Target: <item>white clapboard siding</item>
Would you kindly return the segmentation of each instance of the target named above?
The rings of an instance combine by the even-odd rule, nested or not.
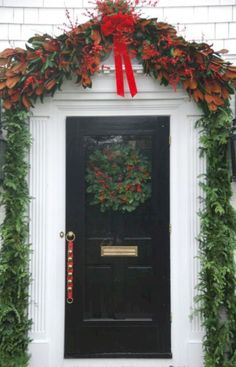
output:
[[[229,60],[236,61],[236,0],[160,0],[155,8],[151,7],[143,7],[143,14],[147,17],[156,17],[161,21],[165,21],[177,26],[179,33],[189,40],[201,41],[203,40],[213,44],[216,51],[227,48],[230,53],[226,56]],[[92,0],[0,0],[0,50],[10,46],[18,46],[23,47],[28,39],[36,33],[42,34],[47,33],[54,35],[60,34],[65,28],[64,23],[69,23],[66,17],[65,8],[69,10],[70,16],[72,21],[78,20],[79,23],[83,23],[87,19],[84,13],[86,8],[90,8],[94,6]]]

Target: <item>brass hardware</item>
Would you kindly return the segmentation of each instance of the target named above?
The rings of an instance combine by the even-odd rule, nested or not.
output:
[[[67,298],[67,302],[68,304],[72,304],[73,302],[73,298]]]
[[[68,257],[68,261],[72,261],[74,259],[72,257]]]
[[[72,290],[72,287],[68,286],[70,287],[67,287],[67,290]]]
[[[73,280],[69,279],[67,281],[68,285],[70,283],[72,283],[72,281]]]
[[[69,231],[68,231],[66,235],[66,240],[69,241],[74,241],[76,237],[74,233],[75,232]]]
[[[68,269],[72,269],[73,267],[73,265],[72,264],[68,264]]]
[[[101,256],[118,256],[133,257],[137,257],[138,255],[138,246],[109,246],[103,245],[105,246],[101,246]]]

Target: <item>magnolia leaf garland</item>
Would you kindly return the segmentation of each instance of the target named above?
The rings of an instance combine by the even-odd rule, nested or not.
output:
[[[47,34],[34,36],[27,42],[26,49],[18,48],[9,48],[0,53],[0,96],[3,100],[5,111],[5,128],[8,132],[8,148],[6,156],[4,190],[1,201],[5,207],[6,217],[1,229],[2,246],[0,256],[0,359],[1,367],[26,367],[28,358],[27,354],[29,322],[27,318],[28,288],[30,277],[28,269],[29,253],[30,249],[27,243],[28,226],[26,213],[29,200],[26,180],[28,168],[24,158],[29,146],[29,140],[27,123],[28,115],[24,112],[29,110],[39,98],[43,102],[44,96],[52,95],[60,89],[64,80],[75,76],[78,83],[85,87],[92,87],[92,76],[100,71],[102,60],[109,55],[114,45],[113,34],[105,36],[101,26],[104,17],[124,14],[132,17],[134,26],[130,32],[121,28],[119,32],[125,32],[126,46],[129,57],[135,57],[142,64],[144,73],[153,77],[165,85],[170,85],[175,89],[181,85],[204,113],[204,117],[200,120],[202,153],[206,157],[207,165],[206,177],[202,185],[205,193],[204,202],[205,206],[201,213],[201,232],[199,237],[201,264],[201,271],[199,275],[200,306],[205,334],[203,342],[205,367],[236,367],[236,347],[235,343],[236,327],[236,282],[234,257],[236,228],[235,214],[230,203],[231,191],[228,169],[227,150],[232,116],[229,106],[229,96],[235,92],[236,68],[221,58],[219,52],[215,52],[209,44],[190,42],[179,36],[173,26],[153,19],[145,19],[138,14],[131,2],[122,0],[106,1],[97,0],[97,13],[87,22],[81,25],[72,25],[70,29],[56,38]]]
[[[49,94],[53,95],[61,86],[65,78],[69,78],[73,75],[77,77],[77,82],[82,84],[84,88],[92,86],[92,76],[100,70],[102,61],[111,51],[117,39],[122,39],[122,50],[127,49],[130,57],[135,57],[143,66],[144,73],[160,80],[161,84],[170,85],[175,89],[181,84],[191,97],[200,105],[204,112],[215,111],[227,104],[229,95],[234,93],[234,89],[236,78],[236,68],[223,60],[207,43],[201,43],[189,42],[177,35],[175,28],[167,23],[159,22],[155,19],[144,19],[138,14],[130,3],[121,0],[117,0],[113,2],[105,1],[97,1],[98,14],[82,25],[74,26],[58,37],[53,37],[47,34],[33,36],[27,43],[26,50],[21,48],[7,49],[0,53],[0,95],[3,99],[5,109],[19,108],[29,110],[39,97],[42,101],[44,96]],[[107,26],[107,18],[118,17],[132,19],[132,28],[121,22],[117,23],[117,29]]]
[[[99,205],[101,212],[109,210],[125,212],[132,212],[140,205],[144,203],[151,195],[151,164],[149,160],[139,152],[139,150],[128,145],[117,144],[115,145],[96,149],[89,157],[86,179],[88,185],[87,192],[92,195],[90,202],[93,205]]]

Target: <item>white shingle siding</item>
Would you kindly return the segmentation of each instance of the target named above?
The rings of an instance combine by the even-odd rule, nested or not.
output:
[[[143,14],[147,17],[154,17],[161,21],[166,21],[176,26],[181,34],[189,40],[200,41],[206,41],[214,44],[214,49],[218,50],[225,48],[229,50],[229,58],[236,61],[236,0],[159,0],[159,3],[155,9],[148,7],[143,8]],[[83,23],[86,19],[84,13],[86,8],[94,7],[90,0],[0,0],[0,49],[11,46],[22,46],[27,39],[37,33],[41,34],[46,32],[55,35],[59,35],[65,27],[63,24],[68,22],[65,13],[65,8],[69,9],[70,15],[73,22],[77,17],[79,23]]]

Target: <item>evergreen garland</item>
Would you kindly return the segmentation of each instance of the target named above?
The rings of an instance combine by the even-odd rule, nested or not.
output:
[[[230,204],[231,190],[228,162],[228,143],[232,119],[232,114],[230,108],[224,108],[216,113],[212,113],[198,121],[197,125],[202,128],[201,140],[202,148],[202,154],[206,157],[207,163],[206,179],[201,184],[205,193],[204,204],[204,208],[200,214],[201,220],[201,232],[199,237],[201,266],[199,286],[200,294],[198,298],[205,331],[204,343],[205,355],[205,367],[236,367],[236,271],[234,258],[235,242],[236,220],[235,212]]]
[[[1,228],[1,237],[2,243],[0,253],[1,262],[0,265],[0,367],[25,367],[29,358],[27,351],[29,340],[28,333],[31,323],[28,319],[27,311],[28,307],[28,289],[30,280],[29,269],[29,259],[30,247],[28,243],[28,218],[27,216],[29,201],[27,182],[28,169],[27,156],[28,150],[30,143],[30,136],[28,122],[28,113],[23,111],[6,111],[4,117],[3,126],[7,134],[7,140],[6,157],[3,188],[1,195],[1,204],[5,206],[5,218]]]

